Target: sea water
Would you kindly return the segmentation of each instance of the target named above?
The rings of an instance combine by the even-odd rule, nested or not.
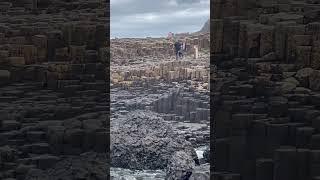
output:
[[[132,170],[120,168],[111,168],[111,179],[116,180],[164,180],[165,178],[165,172],[161,170]]]

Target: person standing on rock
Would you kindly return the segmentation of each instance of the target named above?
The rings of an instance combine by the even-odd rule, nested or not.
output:
[[[184,53],[186,53],[186,40],[184,40],[181,44],[180,54],[180,58],[183,58],[184,57]]]
[[[181,45],[181,43],[179,41],[176,41],[174,45],[175,49],[176,59],[177,61],[180,55]]]
[[[182,60],[183,57],[183,42],[180,42],[180,45],[179,56]]]

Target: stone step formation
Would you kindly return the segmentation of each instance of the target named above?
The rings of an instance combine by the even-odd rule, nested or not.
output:
[[[149,86],[159,81],[168,82],[166,83],[181,81],[189,81],[192,83],[192,87],[196,87],[200,89],[209,90],[209,63],[202,60],[208,59],[208,56],[199,60],[190,59],[182,61],[175,61],[149,62],[142,62],[143,64],[123,66],[115,66],[110,69],[114,70],[111,74],[111,87],[118,87],[120,86],[129,88],[132,85],[140,84],[142,86]]]
[[[211,170],[213,178],[217,179],[276,180],[291,179],[295,180],[318,179],[320,175],[319,156],[320,151],[319,140],[319,128],[318,124],[319,116],[319,61],[318,52],[320,48],[318,40],[320,34],[318,13],[320,9],[319,2],[306,0],[294,1],[286,0],[282,1],[239,1],[235,0],[225,1],[214,0],[212,4],[213,12],[211,21],[212,35],[211,48],[212,62],[217,65],[217,70],[211,80],[212,95],[214,104],[213,117],[212,146],[214,150],[211,157],[214,165]]]
[[[2,1],[0,3],[0,110],[0,179],[90,179],[94,177],[98,179],[108,179],[108,130],[107,115],[109,111],[109,98],[106,80],[108,76],[107,65],[108,61],[107,56],[108,29],[107,18],[109,5],[104,1],[86,1],[82,0],[72,1],[63,0],[13,1]]]

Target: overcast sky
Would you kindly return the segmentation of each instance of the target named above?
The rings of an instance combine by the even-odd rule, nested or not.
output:
[[[192,32],[199,31],[204,24],[209,19],[210,13],[210,0],[111,0],[111,38],[118,37],[118,38],[127,37],[145,37],[149,36],[154,37],[167,36],[168,32],[180,33],[183,32]]]

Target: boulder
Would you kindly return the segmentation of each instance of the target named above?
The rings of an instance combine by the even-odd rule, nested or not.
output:
[[[207,164],[203,164],[199,166],[195,166],[195,167],[192,173],[190,178],[188,179],[191,180],[210,180],[210,165],[208,162]]]
[[[129,113],[125,116],[111,120],[111,128],[110,139],[111,137],[110,153],[112,161],[111,164],[114,167],[118,167],[132,169],[164,169],[167,165],[173,155],[176,151],[183,151],[196,161],[198,160],[196,153],[191,144],[182,137],[175,134],[173,129],[156,113],[149,111],[138,110]]]
[[[192,158],[188,154],[183,151],[178,151],[177,153],[176,151],[170,160],[166,169],[166,180],[174,180],[181,179],[185,180],[189,179],[192,174],[195,164]]]

